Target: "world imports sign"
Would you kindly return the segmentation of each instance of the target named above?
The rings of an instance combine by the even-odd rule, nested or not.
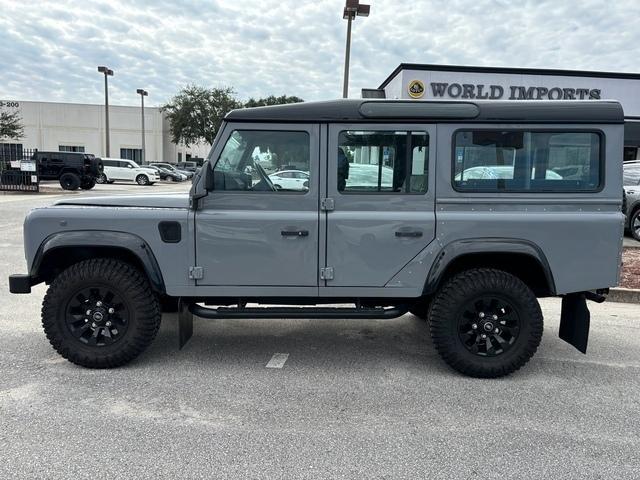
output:
[[[426,89],[420,80],[414,80],[409,85],[409,93],[412,98],[419,98],[430,93],[433,98],[485,99],[532,100],[595,100],[601,98],[601,89],[554,87],[550,88],[539,86],[526,86],[514,85],[505,87],[500,85],[470,84],[433,82]]]

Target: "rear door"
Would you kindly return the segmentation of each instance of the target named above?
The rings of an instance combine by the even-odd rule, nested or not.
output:
[[[212,154],[214,184],[196,212],[196,264],[204,269],[197,285],[233,287],[314,287],[317,295],[318,277],[319,211],[319,126],[312,124],[277,124],[241,123],[227,124]],[[310,173],[312,180],[305,188],[277,189],[267,175],[281,169],[285,165],[295,165],[296,169]],[[260,162],[269,157],[270,162]]]
[[[327,226],[326,267],[332,268],[325,285],[329,287],[384,287],[394,275],[434,239],[435,231],[433,160],[435,156],[435,125],[392,124],[388,125],[354,124],[329,126],[328,143],[327,197],[329,202],[325,201]]]

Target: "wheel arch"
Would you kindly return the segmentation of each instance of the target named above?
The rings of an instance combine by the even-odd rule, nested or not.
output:
[[[491,268],[500,269],[512,274],[519,278],[532,289],[538,297],[552,296],[556,294],[555,284],[552,272],[546,257],[540,248],[534,243],[523,239],[484,238],[480,239],[465,239],[452,242],[443,247],[438,254],[427,276],[423,293],[427,295],[432,294],[447,280],[461,271],[473,268]]]
[[[49,283],[58,273],[73,264],[86,259],[102,257],[119,259],[128,262],[146,274],[153,290],[163,295],[166,291],[161,270],[157,261],[149,245],[140,237],[134,234],[123,232],[90,230],[92,231],[73,231],[56,233],[46,238],[42,243],[36,253],[30,269],[30,276],[35,279]]]

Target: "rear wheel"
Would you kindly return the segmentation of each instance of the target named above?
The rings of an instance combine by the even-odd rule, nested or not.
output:
[[[634,239],[640,241],[640,208],[637,208],[632,215],[629,224],[631,234]]]
[[[460,273],[447,282],[434,299],[429,315],[430,330],[434,345],[441,357],[452,367],[460,372],[473,377],[495,378],[509,374],[521,368],[534,354],[541,340],[543,329],[543,317],[535,295],[520,279],[503,271],[491,269],[474,269]]]
[[[141,174],[136,177],[136,183],[140,185],[147,185],[149,184],[149,180],[147,176],[143,174]]]
[[[92,368],[109,368],[123,365],[139,355],[153,340],[159,328],[161,316],[159,303],[145,276],[129,264],[118,260],[102,258],[83,261],[69,267],[54,279],[45,296],[42,309],[42,322],[46,335],[55,350],[68,360],[79,365]]]
[[[81,181],[78,175],[71,173],[67,172],[67,173],[62,174],[59,180],[61,187],[65,190],[75,190],[79,188],[81,184]]]

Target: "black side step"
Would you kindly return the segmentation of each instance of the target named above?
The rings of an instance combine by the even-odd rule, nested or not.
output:
[[[195,304],[190,304],[188,308],[191,313],[201,318],[214,319],[277,319],[282,318],[301,319],[390,319],[399,317],[408,312],[409,306],[405,305],[387,308],[364,308],[298,307],[278,307],[248,308],[226,307],[210,308]]]

